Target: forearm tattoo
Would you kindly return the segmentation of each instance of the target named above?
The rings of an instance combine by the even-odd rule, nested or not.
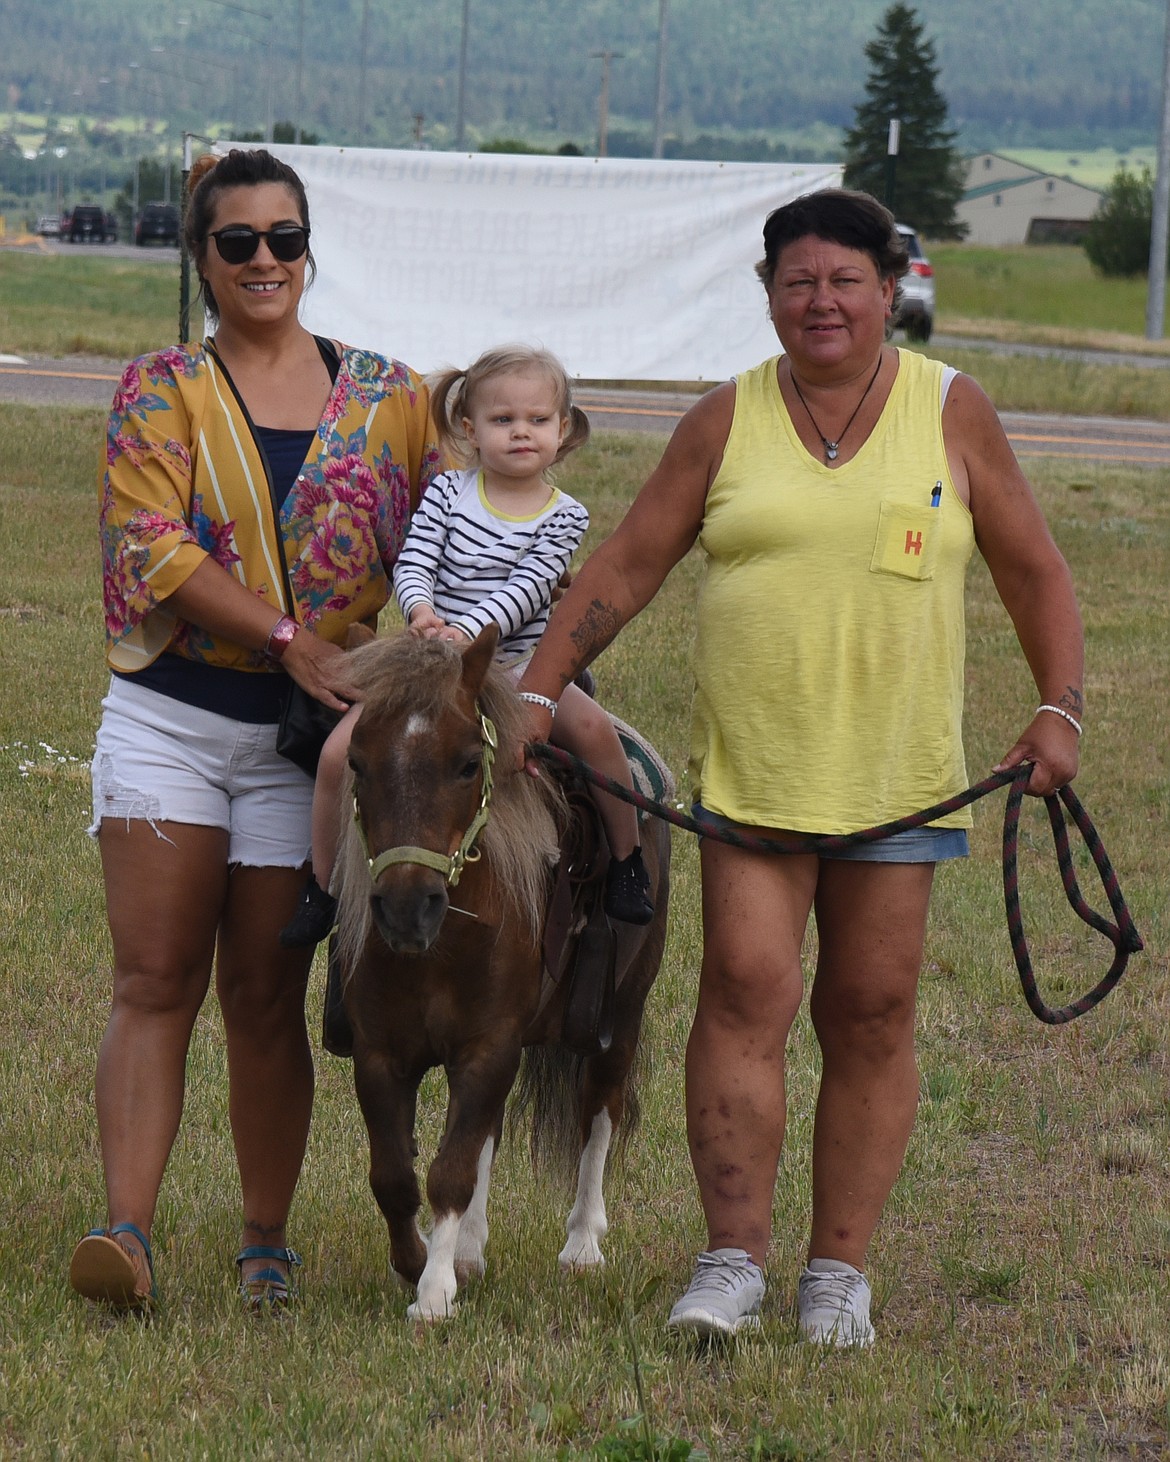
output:
[[[563,682],[566,686],[611,643],[623,625],[624,618],[614,605],[604,603],[595,599],[584,611],[577,625],[569,635],[577,651],[570,672]]]
[[[1079,689],[1071,686],[1067,686],[1057,702],[1061,707],[1075,714],[1078,718],[1083,715],[1084,705],[1083,695]]]

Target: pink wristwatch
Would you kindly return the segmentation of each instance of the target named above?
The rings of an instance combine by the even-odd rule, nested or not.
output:
[[[278,620],[271,631],[265,646],[265,654],[274,661],[280,662],[288,646],[302,627],[295,619],[286,615]]]

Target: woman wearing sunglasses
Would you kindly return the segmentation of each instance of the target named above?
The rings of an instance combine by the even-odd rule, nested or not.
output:
[[[214,968],[226,1034],[231,1126],[244,1199],[239,1284],[250,1310],[286,1305],[293,1255],[284,1230],[306,1145],[314,1085],[303,1006],[311,951],[281,948],[277,935],[295,909],[308,857],[312,780],[275,750],[277,723],[290,679],[326,706],[343,711],[352,694],[342,647],[349,624],[374,617],[389,597],[389,574],[414,506],[439,466],[425,386],[399,362],[313,336],[300,324],[298,306],[313,269],[307,199],[297,173],[262,149],[200,159],[192,170],[185,232],[213,332],[201,344],[170,348],[132,362],[122,378],[109,420],[100,501],[108,662],[113,673],[93,756],[94,834],[101,852],[114,957],[113,1004],[98,1060],[96,1094],[108,1207],[105,1225],[82,1238],[71,1263],[70,1282],[83,1296],[122,1309],[147,1309],[156,1293],[150,1237],[162,1176],[180,1123],[189,1039]]]

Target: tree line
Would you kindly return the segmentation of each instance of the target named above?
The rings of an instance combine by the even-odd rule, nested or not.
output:
[[[291,116],[297,89],[297,13],[290,0],[267,0],[252,9],[272,11],[277,23],[267,26],[243,8],[237,16],[207,7],[143,7],[131,1],[0,0],[1,70],[10,109],[167,117],[194,131],[210,122],[254,128],[262,121],[269,75],[275,116]],[[1104,141],[1151,130],[1157,124],[1163,7],[1151,0],[1036,0],[1026,8],[1002,0],[935,7],[930,23],[940,77],[960,134],[1010,128],[1018,145],[1025,129],[1095,130]],[[703,0],[671,0],[668,29],[667,108],[669,128],[681,137],[728,128],[749,133],[848,123],[865,78],[864,48],[886,7],[882,0],[839,0],[830,13],[794,0],[732,0],[714,9]],[[601,49],[613,51],[610,100],[615,123],[650,139],[656,89],[659,6],[652,0],[547,0],[539,7],[511,0],[470,0],[466,116],[473,135],[590,141],[597,125]],[[409,144],[419,116],[427,139],[440,146],[451,140],[456,111],[462,0],[433,0],[426,6],[404,7],[395,0],[336,0],[331,6],[305,6],[304,125],[335,143]]]
[[[897,0],[881,15],[875,34],[862,50],[869,69],[850,126],[844,130],[844,185],[873,193],[930,238],[962,239],[967,231],[955,214],[965,186],[965,166],[957,145],[958,131],[950,122],[949,104],[941,88],[936,46],[912,7]],[[1146,269],[1152,225],[1153,181],[1148,170],[1134,176],[1122,169],[1107,192],[1087,235],[1085,247],[1093,266],[1106,274],[1135,274]],[[135,200],[150,198],[160,180],[169,197],[173,181],[172,164],[147,159],[136,164],[134,178],[127,180],[115,202],[115,209],[129,225]],[[10,137],[0,137],[0,189],[12,188],[13,175],[29,165]],[[275,140],[316,144],[321,138],[298,124],[283,120],[274,130]],[[787,160],[787,149],[760,139],[753,149],[757,161]],[[484,151],[534,151],[521,137],[485,141]],[[717,137],[703,138],[687,156],[727,156]],[[619,152],[637,156],[637,133],[617,133]],[[264,133],[235,129],[240,141],[261,141]],[[119,152],[126,140],[116,132],[105,139]],[[571,140],[555,150],[565,153],[580,153]],[[681,150],[667,147],[668,156]]]

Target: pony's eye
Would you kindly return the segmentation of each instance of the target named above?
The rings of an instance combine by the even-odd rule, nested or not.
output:
[[[468,760],[463,766],[459,774],[461,779],[471,781],[478,775],[481,763],[481,758],[477,756]]]

